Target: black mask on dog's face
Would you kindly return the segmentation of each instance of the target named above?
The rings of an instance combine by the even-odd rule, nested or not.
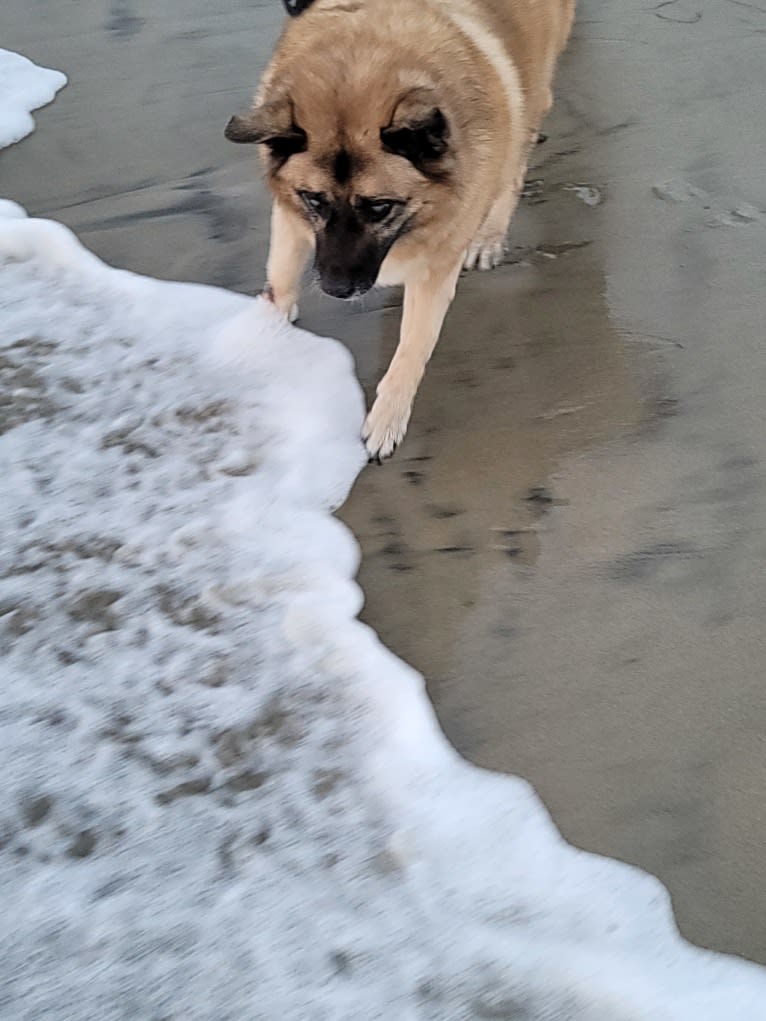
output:
[[[385,258],[393,244],[407,229],[407,204],[404,200],[355,196],[340,198],[302,191],[298,195],[315,233],[316,243],[315,267],[323,291],[332,296],[346,299],[364,294],[374,286]]]

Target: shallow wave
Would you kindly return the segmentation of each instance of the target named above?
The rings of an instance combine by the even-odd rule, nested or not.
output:
[[[0,715],[0,880],[2,891],[0,1002],[16,1019],[192,1019],[503,1018],[532,1021],[731,1021],[763,1018],[766,975],[756,966],[694,948],[679,938],[663,886],[635,869],[575,850],[562,840],[533,791],[522,781],[477,770],[460,759],[439,731],[420,676],[391,654],[356,617],[362,603],[356,542],[330,512],[344,500],[365,459],[358,436],[364,403],[344,348],[283,323],[268,304],[212,288],[155,281],[104,266],[59,224],[29,219],[7,202],[0,209],[0,380],[8,397],[0,405],[0,469],[4,483],[0,553],[0,652],[4,663]]]
[[[34,130],[34,121],[31,112],[51,102],[59,90],[67,84],[67,78],[63,73],[36,65],[20,54],[0,48],[0,149],[21,140]]]

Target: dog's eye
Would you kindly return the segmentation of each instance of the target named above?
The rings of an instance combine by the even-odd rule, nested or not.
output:
[[[361,206],[361,212],[368,221],[375,223],[381,222],[388,218],[394,208],[395,202],[388,200],[378,200],[376,201],[364,201]]]
[[[326,214],[328,206],[327,199],[320,193],[315,193],[304,191],[299,191],[299,196],[309,211],[321,216]]]

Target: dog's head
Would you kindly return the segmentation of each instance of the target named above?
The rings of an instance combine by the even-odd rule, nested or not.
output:
[[[315,265],[323,291],[333,296],[346,299],[364,293],[374,285],[385,257],[397,241],[426,225],[433,214],[439,195],[449,189],[453,158],[453,131],[448,113],[434,86],[413,80],[413,75],[368,74],[363,88],[353,76],[346,78],[292,65],[289,80],[276,75],[248,114],[231,118],[225,135],[234,142],[258,144],[264,148],[271,187],[280,201],[292,207],[313,229],[316,242]]]

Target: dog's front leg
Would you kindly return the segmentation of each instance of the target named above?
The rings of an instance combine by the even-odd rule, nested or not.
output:
[[[391,455],[405,435],[414,399],[427,364],[437,342],[446,313],[453,299],[462,262],[460,257],[446,272],[434,273],[406,284],[399,344],[387,372],[377,387],[377,397],[363,427],[363,438],[371,460],[380,460]]]
[[[302,275],[314,248],[313,233],[297,214],[275,200],[272,211],[270,248],[267,265],[267,284],[263,295],[273,302],[282,314],[293,323],[298,317],[297,302]]]

